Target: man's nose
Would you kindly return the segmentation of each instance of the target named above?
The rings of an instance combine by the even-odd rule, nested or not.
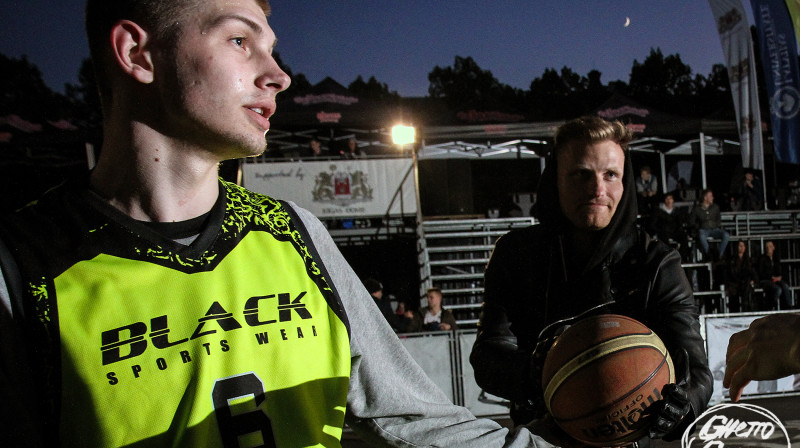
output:
[[[604,184],[600,175],[596,175],[594,176],[590,176],[587,182],[587,191],[594,197],[600,196],[605,192],[605,188]]]
[[[289,86],[291,82],[290,78],[280,67],[271,55],[267,59],[262,74],[257,81],[260,87],[265,88],[270,88],[276,90],[276,93],[286,90]]]

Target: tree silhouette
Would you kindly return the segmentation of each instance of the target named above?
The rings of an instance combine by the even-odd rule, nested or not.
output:
[[[675,112],[693,115],[694,103],[690,100],[696,91],[696,82],[692,75],[691,67],[683,63],[679,54],[664,56],[660,48],[651,49],[650,53],[641,64],[634,59],[629,82],[629,93],[636,99],[644,104]]]
[[[16,114],[25,119],[37,121],[62,118],[69,109],[69,103],[64,96],[54,92],[47,86],[43,80],[40,70],[23,56],[19,59],[10,58],[0,53],[0,115]]]
[[[66,89],[66,93],[73,107],[74,113],[72,117],[83,125],[92,128],[100,128],[102,125],[102,111],[98,88],[92,62],[89,58],[83,60],[79,69],[78,81],[78,85],[67,84]]]
[[[529,90],[524,91],[499,82],[489,70],[482,69],[473,58],[456,56],[452,66],[434,68],[429,74],[429,98],[442,100],[452,110],[502,111],[523,114],[532,120],[556,120],[573,118],[593,111],[615,91],[630,96],[642,104],[675,114],[698,117],[711,116],[730,119],[734,114],[726,67],[716,64],[707,76],[692,73],[692,68],[683,63],[679,54],[665,56],[659,48],[652,48],[649,55],[641,62],[634,60],[631,70],[629,83],[614,81],[604,86],[600,71],[594,70],[583,76],[564,66],[559,70],[548,68],[530,83]],[[16,114],[31,120],[67,118],[84,127],[93,128],[100,126],[101,116],[93,70],[88,59],[82,62],[77,85],[67,85],[66,96],[54,92],[47,87],[38,68],[24,57],[16,60],[0,54],[0,115]],[[366,80],[359,75],[347,88],[357,96],[382,101],[399,101],[399,95],[373,76]],[[276,51],[274,56],[279,66],[292,78],[288,93],[307,89],[312,86],[303,73],[293,73]]]
[[[441,98],[451,107],[459,109],[500,110],[513,111],[522,109],[523,103],[523,93],[519,90],[499,82],[490,71],[481,69],[471,57],[465,57],[456,56],[453,67],[443,67],[436,66],[428,75],[429,83],[429,96],[433,98]]]
[[[401,97],[396,92],[390,91],[387,84],[377,81],[375,77],[372,75],[366,83],[360,75],[353,82],[348,85],[348,90],[360,98],[380,100],[387,100],[396,101]]]
[[[304,74],[300,73],[294,74],[289,66],[285,64],[277,51],[273,52],[273,56],[277,64],[291,79],[291,84],[283,94],[286,95],[290,95],[294,92],[306,90],[312,86]]]

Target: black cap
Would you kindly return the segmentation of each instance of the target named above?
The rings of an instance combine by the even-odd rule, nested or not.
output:
[[[374,279],[370,278],[369,278],[364,281],[364,285],[370,294],[382,290],[383,288],[382,284],[378,281]]]

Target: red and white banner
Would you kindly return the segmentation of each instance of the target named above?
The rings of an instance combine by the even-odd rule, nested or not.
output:
[[[290,200],[307,209],[320,218],[349,217],[374,217],[386,215],[387,209],[394,198],[389,215],[415,215],[417,206],[415,197],[412,159],[392,159],[338,160],[265,163],[243,163],[243,185],[250,190],[279,199]]]
[[[761,121],[756,80],[756,66],[750,29],[745,11],[739,0],[708,0],[716,22],[726,62],[737,119],[740,138],[743,166],[754,169],[763,169],[763,148],[761,128]]]

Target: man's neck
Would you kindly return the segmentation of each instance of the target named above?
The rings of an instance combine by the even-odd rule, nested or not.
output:
[[[573,229],[567,240],[567,249],[575,266],[585,266],[594,253],[598,242],[598,232],[594,231],[582,231]]]
[[[207,153],[180,147],[149,129],[135,124],[128,129],[106,129],[100,160],[90,176],[90,187],[117,209],[137,220],[162,222],[183,221],[202,215],[212,208],[219,194],[218,179],[218,161],[210,158]]]

